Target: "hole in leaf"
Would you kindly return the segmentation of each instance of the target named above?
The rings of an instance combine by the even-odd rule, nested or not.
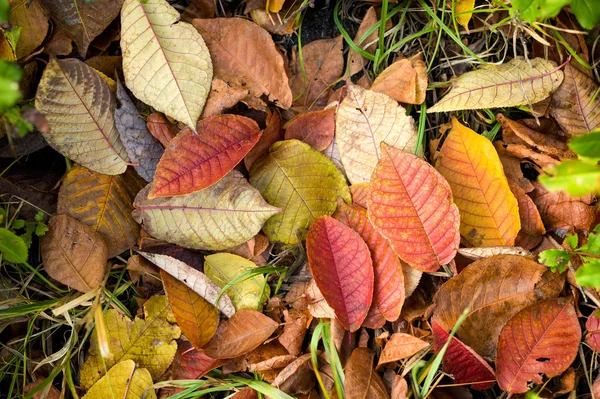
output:
[[[541,363],[548,361],[552,359],[545,357],[539,357],[541,358],[537,358],[536,361],[539,362],[543,362]]]

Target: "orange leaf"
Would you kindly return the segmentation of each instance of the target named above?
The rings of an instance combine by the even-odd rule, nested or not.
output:
[[[159,140],[164,147],[168,146],[170,141],[177,135],[179,131],[176,126],[169,121],[164,114],[158,112],[154,112],[148,116],[146,121],[147,127],[151,134],[158,140]]]
[[[380,356],[377,368],[385,364],[398,361],[412,356],[421,350],[426,348],[430,345],[428,343],[412,335],[404,333],[394,333],[386,344]]]
[[[534,202],[533,201],[518,184],[509,179],[508,182],[510,189],[517,199],[521,223],[521,227],[514,244],[527,250],[535,248],[542,240],[543,236],[546,232],[539,212]]]
[[[374,272],[369,249],[360,235],[347,226],[328,216],[321,216],[315,220],[308,233],[306,241],[306,248],[309,265],[317,286],[320,290],[328,304],[334,309],[336,316],[345,329],[352,332],[359,329],[367,314],[373,298]]]
[[[160,196],[173,196],[187,194],[201,190],[210,186],[217,182],[237,165],[252,148],[256,144],[262,133],[254,121],[245,117],[234,115],[219,115],[206,118],[198,122],[196,129],[198,134],[187,128],[181,132],[170,142],[158,164],[149,198]]]
[[[353,204],[361,207],[367,209],[367,200],[370,187],[369,183],[357,183],[359,184],[354,184],[350,186],[350,190]]]
[[[446,179],[450,185],[457,205],[460,211],[460,233],[472,246],[512,246],[521,227],[517,200],[510,190],[498,155],[492,143],[487,139],[459,123],[457,119],[452,118],[452,128],[445,141],[436,161],[436,168]]]
[[[309,145],[314,149],[318,151],[323,151],[328,148],[332,141],[334,136],[335,124],[335,106],[327,109],[318,111],[311,111],[297,116],[290,120],[285,127],[285,139],[297,139]]]
[[[420,104],[424,102],[428,82],[427,71],[427,67],[419,55],[410,59],[402,59],[393,63],[377,76],[370,89],[376,92],[385,94],[393,98],[399,102],[411,104]]]
[[[392,247],[398,256],[408,264],[422,271],[436,271],[440,265],[450,262],[454,257],[458,248],[460,238],[458,229],[459,219],[458,209],[452,201],[452,194],[448,183],[431,165],[413,155],[389,146],[383,143],[381,149],[381,157],[371,179],[371,187],[367,203],[368,207],[368,217],[381,234],[389,240]]]
[[[345,367],[345,373],[344,392],[347,399],[383,399],[390,397],[381,378],[373,369],[374,353],[370,348],[358,348],[354,349]]]

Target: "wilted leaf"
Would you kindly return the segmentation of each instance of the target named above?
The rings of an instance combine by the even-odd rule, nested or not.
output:
[[[400,261],[385,238],[378,233],[369,220],[366,210],[354,205],[347,205],[342,201],[338,201],[338,209],[334,217],[354,230],[360,235],[367,245],[370,251],[374,270],[374,280],[373,303],[387,321],[396,321],[400,315],[405,296],[404,278]]]
[[[359,348],[353,350],[351,355],[347,362],[344,372],[345,372],[344,392],[347,399],[383,399],[390,397],[383,382],[373,367],[374,357],[375,353],[371,350],[367,348]]]
[[[170,141],[158,165],[152,186],[148,198],[167,196],[175,196],[193,193],[211,186],[220,180],[238,164],[256,143],[262,134],[254,120],[245,117],[234,115],[217,115],[203,119],[196,125],[196,132],[186,128]]]
[[[49,224],[49,230],[40,240],[41,251],[45,270],[49,276],[72,288],[82,292],[88,292],[102,284],[107,269],[106,264],[108,257],[107,247],[100,235],[90,227],[67,215],[61,215],[50,218]]]
[[[315,386],[315,375],[311,365],[311,353],[307,353],[299,357],[294,361],[288,365],[280,372],[272,383],[272,385],[286,393],[293,395],[310,391]]]
[[[282,108],[290,108],[292,101],[292,95],[285,70],[283,58],[275,46],[269,33],[250,21],[240,18],[216,18],[214,19],[194,19],[193,24],[205,40],[214,64],[215,76],[236,86],[246,86],[254,97],[260,98],[263,94]]]
[[[258,266],[255,263],[249,260],[233,254],[227,253],[217,253],[205,257],[204,271],[207,277],[220,288],[222,288],[233,280],[240,277],[246,273],[250,272]],[[225,291],[231,300],[236,310],[249,309],[258,311],[262,310],[262,304],[268,299],[270,290],[266,281],[264,275],[247,276],[242,280],[235,283]]]
[[[563,80],[563,73],[554,62],[538,58],[526,60],[522,57],[516,57],[509,62],[498,65],[489,64],[474,71],[466,73],[455,80],[450,91],[432,107],[427,110],[428,113],[472,109],[524,106],[530,105],[545,99],[559,87]]]
[[[315,150],[320,151],[327,149],[333,140],[335,128],[335,106],[324,110],[316,111],[310,111],[306,113],[298,115],[288,122],[285,127],[285,139],[297,139],[309,145]]]
[[[71,216],[86,224],[101,235],[107,245],[109,258],[115,256],[132,247],[136,242],[139,236],[139,227],[131,215],[133,198],[141,187],[141,180],[131,169],[119,176],[110,176],[94,172],[82,166],[74,165],[63,181],[58,198],[58,213]]]
[[[335,318],[335,313],[333,309],[328,305],[322,293],[319,289],[314,279],[312,279],[306,289],[305,295],[306,295],[307,308],[310,314],[315,318]]]
[[[131,162],[139,165],[134,168],[142,178],[148,182],[152,181],[158,163],[164,151],[159,141],[152,136],[147,128],[146,123],[140,115],[119,79],[117,82],[117,97],[121,106],[115,110],[115,124]]]
[[[146,121],[148,129],[153,136],[158,140],[159,140],[164,147],[167,147],[170,141],[177,135],[179,131],[175,125],[168,121],[164,114],[158,112],[154,112],[149,115]]]
[[[178,326],[174,324],[175,320],[166,296],[154,296],[145,303],[144,310],[144,319],[137,317],[132,321],[114,309],[109,309],[104,315],[107,337],[110,353],[108,357],[102,358],[98,343],[97,334],[91,334],[91,345],[89,349],[89,356],[81,368],[81,385],[84,389],[88,389],[105,374],[105,370],[122,361],[131,359],[140,367],[147,368],[153,379],[157,379],[167,370],[174,358],[177,348],[175,339],[179,338],[181,332]]]
[[[472,388],[478,390],[485,390],[491,388],[495,383],[495,375],[494,371],[485,360],[469,347],[460,341],[457,337],[453,337],[447,349],[443,358],[443,371],[452,375],[453,379],[456,384],[466,384],[471,383]],[[439,353],[448,340],[450,334],[436,323],[432,322],[432,327],[434,342],[434,349],[436,353]]]
[[[402,59],[393,63],[379,74],[369,89],[372,91],[385,94],[390,97],[399,102],[411,104],[422,104],[425,100],[426,91],[428,83],[427,68],[420,56],[409,59]],[[469,0],[462,0],[464,2]]]
[[[395,252],[408,264],[422,271],[434,271],[454,258],[459,245],[459,210],[453,202],[450,187],[443,177],[431,166],[416,156],[389,146],[384,143],[381,148],[381,158],[373,174],[368,200],[368,213],[369,219],[382,235],[388,239]]]
[[[210,357],[217,359],[230,359],[247,354],[263,343],[275,330],[279,326],[276,322],[261,313],[251,310],[241,310],[228,320],[221,322],[216,334],[213,338],[203,349],[204,353]]]
[[[202,37],[190,24],[179,21],[180,13],[165,0],[125,0],[121,13],[121,46],[123,57],[123,69],[126,85],[136,97],[154,108],[194,129],[208,96],[212,79],[212,70],[211,55]]]
[[[380,356],[377,368],[381,367],[382,365],[408,358],[420,351],[428,347],[430,344],[412,335],[404,333],[393,333],[386,344]]]
[[[132,360],[124,360],[110,368],[109,372],[95,383],[83,397],[82,399],[105,399],[108,391],[113,397],[127,399],[156,399],[155,390],[150,388],[153,384],[152,377],[146,368],[137,368],[136,363]]]
[[[374,275],[373,266],[369,249],[359,234],[344,224],[328,216],[321,216],[315,220],[308,233],[306,241],[306,250],[309,264],[314,280],[328,303],[334,310],[337,318],[346,330],[353,332],[359,329],[365,318],[370,307],[373,296]]]
[[[519,185],[508,179],[509,188],[517,200],[521,224],[521,228],[515,241],[515,245],[522,247],[527,250],[530,250],[536,247],[542,240],[543,236],[546,232],[539,212],[534,202]]]
[[[79,163],[99,173],[117,175],[125,172],[128,160],[127,154],[115,126],[114,113],[116,102],[107,85],[98,74],[81,61],[74,59],[57,60],[53,58],[47,65],[37,90],[35,104],[37,109],[44,114],[50,128],[50,132],[42,132],[47,141],[53,148]]]
[[[550,378],[559,375],[568,368],[576,358],[581,337],[581,329],[571,298],[559,298],[538,302],[525,308],[511,318],[504,326],[499,338],[496,364],[498,384],[502,390],[512,393],[525,393],[528,389],[528,382],[532,381],[536,384],[542,384],[542,374],[546,374]]]
[[[386,95],[367,90],[355,85],[347,85],[348,93],[338,108],[336,119],[336,141],[348,180],[353,184],[368,182],[381,156],[380,144],[384,142],[393,147],[413,153],[417,145],[417,134],[412,117],[406,115],[405,109],[394,100]]]
[[[173,379],[191,379],[189,380],[200,379],[212,370],[223,365],[226,361],[211,358],[205,354],[202,350],[196,349],[187,341],[180,341],[178,347],[172,366],[172,371]]]
[[[280,212],[280,210],[266,203],[258,191],[251,187],[239,171],[232,171],[217,183],[203,190],[183,196],[148,198],[151,184],[141,190],[135,199],[133,216],[141,224],[147,232],[156,238],[190,248],[212,250],[223,250],[242,243],[255,236],[270,217]]]
[[[11,231],[5,228],[0,228],[0,252],[2,255],[2,259],[8,262],[19,263],[27,262],[28,256],[28,249],[23,239]]]
[[[325,215],[331,215],[335,210],[338,196],[350,202],[350,195],[348,187],[343,176],[331,162],[325,156],[314,150],[308,145],[296,140],[287,140],[278,142],[272,145],[267,156],[255,162],[250,171],[250,183],[259,190],[262,195],[271,205],[284,208],[283,212],[270,218],[266,223],[263,229],[270,241],[278,241],[288,244],[294,244],[298,242],[301,229],[307,229],[318,216]]]
[[[183,333],[195,348],[201,348],[215,335],[219,322],[218,310],[214,306],[174,277],[161,269],[161,276],[169,302],[176,320]]]
[[[14,27],[22,27],[18,41],[16,45],[16,58],[20,59],[30,54],[44,41],[49,27],[48,18],[39,0],[30,1],[28,0],[10,0],[10,24]]]
[[[492,143],[486,138],[476,133],[453,118],[452,127],[438,155],[436,162],[436,168],[447,181],[452,189],[453,196],[460,213],[460,230],[462,237],[474,246],[512,246],[521,227],[517,200],[510,189],[498,155]]]
[[[513,255],[499,255],[477,261],[469,265],[459,274],[445,283],[437,293],[434,299],[435,308],[433,318],[445,331],[452,329],[466,307],[470,307],[469,315],[462,324],[457,333],[463,343],[472,348],[481,356],[492,358],[495,354],[496,344],[503,324],[523,308],[539,300],[557,296],[563,288],[563,277],[553,273],[546,267],[526,258]]]
[[[500,246],[496,247],[485,247],[463,248],[458,249],[458,253],[467,258],[473,260],[478,260],[494,256],[501,255],[516,255],[525,257],[531,259],[535,259],[534,255],[530,252],[520,247],[511,247]]]

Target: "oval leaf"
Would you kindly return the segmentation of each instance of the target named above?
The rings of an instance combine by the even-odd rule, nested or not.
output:
[[[308,233],[306,241],[306,248],[309,265],[315,281],[327,302],[334,310],[337,318],[346,330],[353,332],[359,328],[365,319],[372,301],[374,280],[373,266],[369,249],[359,234],[347,226],[328,216],[322,216],[315,220]]]
[[[314,149],[318,151],[323,151],[328,148],[332,141],[334,136],[335,124],[335,106],[324,110],[306,112],[295,117],[286,124],[285,129],[285,139],[297,139],[309,145]]]
[[[150,399],[156,399],[155,390],[150,388],[153,384],[152,377],[146,368],[137,368],[134,360],[124,360],[111,368],[108,373],[93,385],[82,399],[101,399],[106,398],[106,393],[109,392],[116,398],[139,399],[145,398]]]
[[[3,260],[15,263],[22,263],[27,262],[28,256],[28,248],[23,239],[11,231],[5,228],[0,228],[0,250]]]
[[[586,328],[587,332],[586,341],[591,348],[596,352],[600,352],[600,318],[596,316],[597,310],[595,310],[594,313],[589,316],[586,323]]]

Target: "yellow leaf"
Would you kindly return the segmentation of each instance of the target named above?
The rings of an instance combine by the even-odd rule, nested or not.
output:
[[[209,93],[213,74],[211,58],[207,47],[201,36],[194,27],[187,23],[179,21],[180,13],[165,0],[125,0],[121,13],[121,47],[123,55],[123,69],[126,85],[138,99],[169,116],[184,123],[194,130]]]
[[[285,0],[268,0],[267,3],[267,7],[269,11],[270,12],[274,13],[278,13],[282,8],[285,2]]]
[[[81,61],[74,59],[57,60],[52,58],[46,67],[37,90],[35,104],[37,109],[44,114],[50,129],[43,132],[45,138],[52,147],[71,159],[96,172],[111,175],[117,175],[125,172],[129,159],[115,126],[114,113],[116,102],[109,88],[99,75]]]
[[[95,383],[83,397],[82,399],[104,399],[108,398],[131,399],[156,399],[156,395],[154,389],[149,389],[153,384],[152,378],[148,370],[141,368],[136,368],[134,360],[126,360],[117,364],[110,369],[107,374]]]
[[[257,190],[251,187],[239,171],[233,170],[217,183],[205,189],[181,196],[147,198],[151,184],[142,189],[135,199],[133,216],[153,237],[190,248],[209,250],[223,250],[240,244],[255,236],[260,230],[264,222],[273,215],[279,213],[279,209],[266,203]]]
[[[380,144],[384,142],[396,148],[413,153],[417,143],[417,133],[414,123],[413,118],[407,115],[405,109],[389,96],[364,89],[355,85],[348,85],[348,93],[338,108],[336,119],[336,141],[344,168],[349,181],[353,184],[369,182],[380,156]]]
[[[255,263],[240,256],[228,253],[217,253],[205,257],[204,272],[209,279],[222,288],[228,283],[257,267]],[[225,291],[232,301],[236,311],[247,309],[261,311],[263,302],[269,298],[269,288],[263,275],[255,275],[253,276],[247,276],[242,280],[234,284]]]
[[[133,198],[141,188],[143,183],[134,171],[130,169],[120,176],[110,176],[94,172],[82,166],[74,165],[64,179],[58,195],[58,214],[64,213],[77,219],[90,227],[101,235],[107,245],[109,258],[115,256],[132,247],[136,242],[139,236],[139,227],[131,215]]]
[[[522,106],[528,106],[543,100],[550,96],[562,83],[564,75],[554,62],[538,58],[526,60],[522,57],[517,57],[507,63],[498,65],[487,65],[476,70],[466,73],[455,80],[449,93],[444,96],[437,104],[427,110],[428,113],[437,112],[445,112],[459,110]]]
[[[9,3],[11,5],[10,14],[10,24],[14,27],[18,26],[22,27],[16,47],[17,58],[20,59],[32,53],[45,39],[49,25],[47,16],[44,9],[39,0],[10,0]]]
[[[492,143],[487,139],[459,123],[457,119],[453,117],[452,128],[446,139],[436,161],[436,168],[450,184],[455,202],[459,209],[461,223],[460,228],[461,235],[474,247],[512,246],[521,226],[517,200],[511,191],[498,155]]]
[[[455,7],[455,13],[457,22],[468,30],[468,24],[472,16],[472,12],[474,8],[475,4],[475,0],[457,0]]]
[[[307,230],[315,219],[320,216],[333,214],[337,206],[337,197],[342,197],[347,203],[351,202],[350,192],[343,175],[326,156],[314,150],[308,145],[297,140],[278,141],[270,147],[268,155],[255,162],[250,171],[250,183],[259,190],[263,196],[271,205],[284,208],[283,212],[272,217],[266,222],[263,230],[270,241],[277,241],[287,244],[297,244],[301,230]]]
[[[133,360],[140,367],[147,368],[153,379],[157,380],[167,370],[174,358],[177,348],[176,340],[181,334],[181,329],[175,324],[175,319],[166,296],[153,296],[146,303],[144,307],[144,319],[137,317],[132,321],[114,309],[109,309],[104,315],[110,352],[110,356],[103,359],[99,352],[97,334],[92,334],[89,356],[81,368],[81,386],[85,389],[89,389],[105,374],[105,370],[124,360]]]

